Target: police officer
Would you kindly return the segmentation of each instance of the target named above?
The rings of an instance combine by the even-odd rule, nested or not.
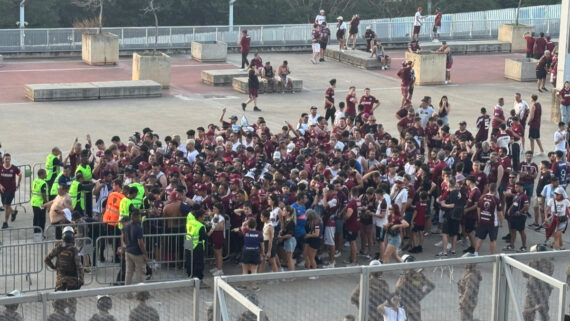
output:
[[[117,320],[114,316],[109,313],[109,310],[112,309],[112,298],[107,295],[97,296],[97,305],[98,313],[94,314],[89,320],[90,321],[117,321]]]
[[[65,299],[60,299],[53,301],[52,305],[54,312],[48,316],[47,321],[75,321],[75,318],[70,314],[66,312],[66,308],[68,308],[69,304],[67,300]]]
[[[526,321],[531,321],[535,320],[535,314],[538,312],[541,321],[549,321],[549,300],[552,290],[552,286],[540,280],[525,273],[523,273],[523,277],[528,278],[527,289],[523,312],[523,319]],[[530,261],[528,266],[552,277],[554,271],[554,266],[551,260],[544,258]],[[547,247],[542,244],[531,246],[530,252],[538,252],[547,251]]]
[[[477,305],[478,295],[480,283],[482,279],[481,272],[477,269],[475,264],[467,264],[464,272],[461,278],[458,282],[459,301],[460,321],[469,321],[473,320],[473,311]]]
[[[147,291],[141,291],[136,294],[135,298],[139,302],[138,306],[131,310],[128,320],[131,321],[159,321],[160,319],[159,315],[156,309],[146,304],[146,300],[150,299],[150,293]]]
[[[23,318],[17,311],[19,304],[11,304],[9,305],[5,305],[5,310],[1,313],[0,314],[0,320],[3,321],[23,321]],[[7,294],[8,297],[20,297],[21,295],[20,291],[19,290],[15,290]]]
[[[390,292],[388,283],[382,277],[382,272],[376,272],[370,273],[369,288],[368,320],[376,320],[383,321],[383,314],[378,311],[377,307],[389,299]],[[351,303],[359,307],[360,286],[357,286],[352,293],[351,299]],[[372,260],[369,265],[372,266],[381,266],[381,262],[378,260]]]
[[[201,209],[198,209],[188,214],[186,226],[186,240],[185,244],[186,268],[187,275],[190,277],[195,277],[201,279],[203,278],[205,242],[208,238],[206,228],[204,224],[204,216],[205,212]]]
[[[48,202],[48,185],[46,181],[46,170],[40,169],[37,173],[38,177],[33,181],[32,186],[32,195],[30,199],[30,204],[32,208],[33,212],[33,226],[38,228],[34,228],[34,233],[40,237],[36,237],[36,241],[41,241],[42,237],[41,233],[45,230],[46,218],[46,210],[44,204]]]
[[[395,294],[401,298],[401,303],[406,312],[408,321],[421,321],[421,308],[420,301],[435,288],[435,284],[433,283],[425,277],[421,269],[409,269],[404,272],[397,281],[395,289]],[[405,262],[411,262],[415,261],[415,257],[408,255],[403,255],[401,259]]]

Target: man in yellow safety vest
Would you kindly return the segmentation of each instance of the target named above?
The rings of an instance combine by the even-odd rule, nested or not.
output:
[[[61,168],[63,167],[62,156],[61,150],[57,147],[53,147],[51,153],[47,155],[45,162],[45,166],[46,176],[45,180],[48,186],[48,190],[50,189],[59,173],[61,173]],[[56,190],[56,196],[57,194],[57,188]]]
[[[204,224],[204,218],[205,212],[201,209],[197,209],[188,214],[186,226],[186,243],[185,241],[186,271],[188,276],[193,278],[194,277],[201,279],[203,278],[204,261],[205,243],[208,238],[206,228]]]
[[[42,237],[42,234],[45,229],[46,221],[46,210],[44,204],[48,202],[48,188],[46,180],[46,170],[40,169],[37,173],[38,178],[33,181],[32,188],[32,195],[30,200],[30,204],[32,208],[33,212],[33,220],[34,232],[36,236],[36,241],[41,241]]]

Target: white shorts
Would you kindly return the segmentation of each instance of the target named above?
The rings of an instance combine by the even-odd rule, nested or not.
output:
[[[334,226],[330,227],[326,226],[324,232],[324,243],[325,245],[334,246],[335,244],[334,238],[336,227]]]
[[[278,78],[278,81],[284,81],[286,84],[290,82],[290,79],[288,75],[286,75],[285,78],[281,77]]]
[[[320,44],[318,43],[313,43],[312,46],[313,53],[319,53],[320,51]]]

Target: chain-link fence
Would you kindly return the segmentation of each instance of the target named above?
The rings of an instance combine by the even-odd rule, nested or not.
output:
[[[288,45],[310,45],[312,25],[308,24],[291,25],[246,25],[230,27],[226,26],[202,26],[158,27],[158,49],[187,49],[192,41],[226,41],[229,47],[236,47],[242,30],[247,29],[253,46]],[[0,52],[46,52],[77,51],[81,50],[81,29],[61,28],[59,29],[8,29],[0,30]],[[515,22],[516,9],[500,9],[495,10],[450,14],[444,14],[442,18],[441,39],[497,39],[499,25]],[[379,38],[385,43],[406,41],[412,33],[414,17],[393,18],[362,20],[359,26],[359,33],[363,34],[367,25],[377,33]],[[536,32],[545,32],[555,37],[559,34],[561,4],[556,5],[520,8],[519,23],[534,25]],[[119,39],[120,50],[136,50],[153,49],[156,31],[154,27],[115,27],[113,28],[103,28],[103,32],[115,33]],[[434,16],[428,16],[425,20],[420,33],[420,39],[430,39]],[[329,26],[332,35],[336,34],[336,24],[331,22]],[[336,37],[331,37],[332,43],[336,41]],[[362,38],[358,42],[365,42]]]

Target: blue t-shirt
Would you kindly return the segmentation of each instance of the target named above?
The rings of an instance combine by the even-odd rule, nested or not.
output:
[[[126,252],[133,255],[144,255],[140,247],[139,248],[138,240],[143,238],[143,230],[140,223],[133,222],[124,227],[123,232],[125,234]]]
[[[306,207],[303,203],[303,205],[299,205],[295,202],[291,207],[295,209],[296,215],[295,237],[300,238],[298,237],[302,237],[306,235],[305,227],[306,223]]]
[[[263,237],[260,231],[254,230],[247,230],[244,235],[244,241],[243,250],[260,250],[260,245],[262,241],[263,243]]]

